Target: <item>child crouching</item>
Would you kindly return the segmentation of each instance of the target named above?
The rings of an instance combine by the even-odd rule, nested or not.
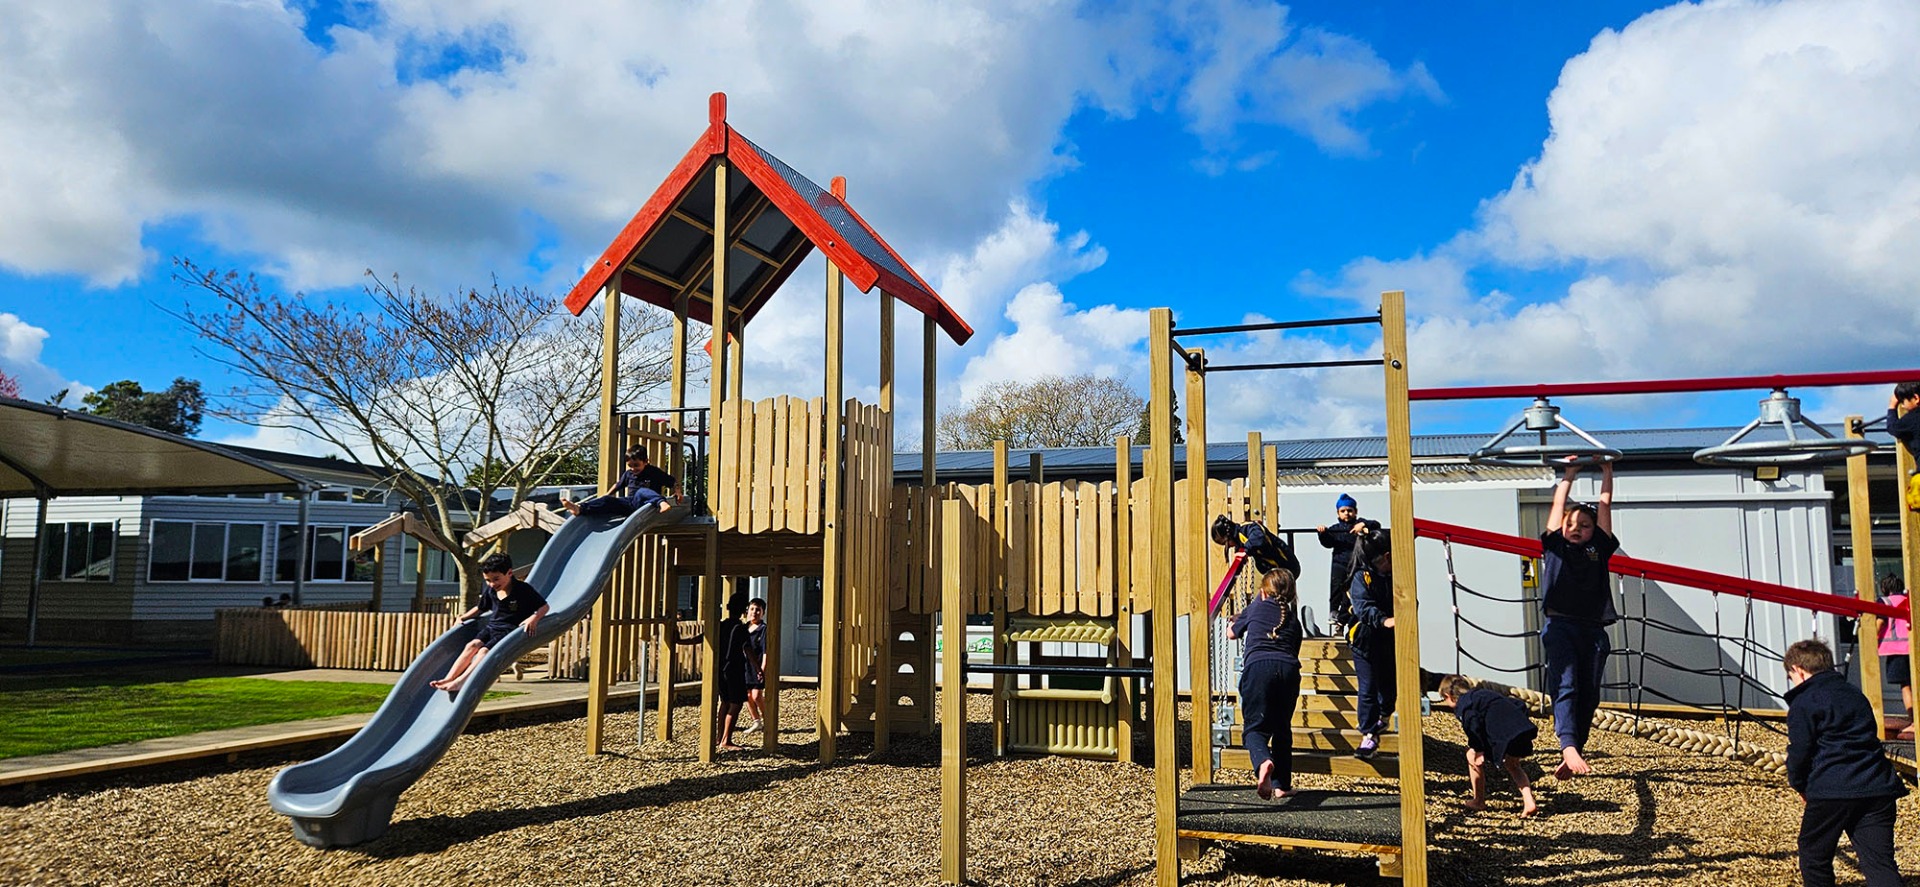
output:
[[[1515,782],[1523,802],[1521,816],[1533,816],[1539,808],[1523,763],[1532,753],[1532,742],[1538,737],[1538,727],[1532,721],[1525,705],[1518,700],[1490,689],[1474,687],[1472,681],[1460,675],[1449,675],[1441,681],[1440,692],[1452,706],[1467,738],[1467,758],[1472,796],[1464,805],[1470,810],[1485,810],[1490,770],[1502,766]]]

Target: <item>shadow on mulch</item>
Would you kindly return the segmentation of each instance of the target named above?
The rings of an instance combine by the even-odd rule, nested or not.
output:
[[[824,765],[814,763],[720,773],[708,776],[675,779],[662,783],[632,788],[612,794],[540,806],[411,819],[395,823],[385,835],[365,845],[346,851],[382,860],[442,853],[454,847],[478,841],[506,830],[593,817],[616,812],[659,807],[765,790],[774,785],[849,764],[839,763]]]

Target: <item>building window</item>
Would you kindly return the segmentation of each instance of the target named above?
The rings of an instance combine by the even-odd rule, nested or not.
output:
[[[425,555],[426,579],[431,582],[457,581],[458,576],[456,561],[450,553],[429,547]],[[404,537],[402,569],[402,582],[415,582],[419,574],[421,542],[412,536]]]
[[[49,524],[44,527],[44,556],[42,568],[44,578],[65,581],[85,581],[108,582],[112,580],[116,537],[114,522],[72,522]]]
[[[264,524],[177,521],[155,520],[151,542],[148,580],[152,582],[213,581],[258,583],[262,579]]]
[[[308,561],[307,580],[318,582],[372,582],[376,568],[371,549],[348,556],[347,545],[350,536],[368,530],[366,526],[316,525],[308,527],[307,546]],[[296,561],[299,550],[298,525],[281,524],[278,531],[275,582],[291,582],[296,572]]]

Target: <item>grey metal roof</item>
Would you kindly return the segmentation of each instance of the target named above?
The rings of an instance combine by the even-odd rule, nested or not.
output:
[[[308,482],[291,472],[215,445],[65,409],[8,398],[0,398],[0,498],[213,492],[288,492],[302,489]]]
[[[1264,440],[1262,444],[1276,447],[1278,466],[1291,472],[1310,467],[1321,473],[1344,462],[1376,474],[1388,456],[1385,436],[1291,440]],[[1723,443],[1740,429],[1725,427],[1591,431],[1602,443],[1619,450],[1631,461],[1691,461],[1693,451]],[[1031,454],[1040,452],[1046,477],[1107,478],[1114,473],[1114,447],[1074,448],[1009,450],[1009,473],[1016,478],[1026,476]],[[1494,437],[1490,434],[1414,435],[1412,442],[1413,458],[1457,464]],[[936,453],[936,473],[941,480],[972,483],[991,479],[993,463],[992,451],[974,450]],[[1208,473],[1223,476],[1243,476],[1247,458],[1246,440],[1207,444]],[[917,482],[920,476],[920,453],[895,453],[894,478],[901,482]],[[1871,431],[1866,436],[1886,452],[1895,444],[1885,432]],[[1185,474],[1186,446],[1174,446],[1175,474]],[[1763,429],[1751,433],[1743,440],[1782,440],[1780,433]],[[1549,443],[1584,443],[1568,432],[1548,434]],[[1133,471],[1138,476],[1146,448],[1135,446],[1132,450]],[[1538,476],[1538,469],[1521,469],[1526,477]],[[1496,475],[1484,471],[1474,476],[1487,479]]]

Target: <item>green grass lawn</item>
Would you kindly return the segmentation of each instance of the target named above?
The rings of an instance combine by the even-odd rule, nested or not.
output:
[[[66,686],[0,691],[0,759],[48,753],[229,728],[367,712],[377,709],[392,688],[375,683],[288,681],[239,677],[209,677],[167,682],[137,683],[107,680],[70,682]],[[491,691],[486,698],[519,695]]]

